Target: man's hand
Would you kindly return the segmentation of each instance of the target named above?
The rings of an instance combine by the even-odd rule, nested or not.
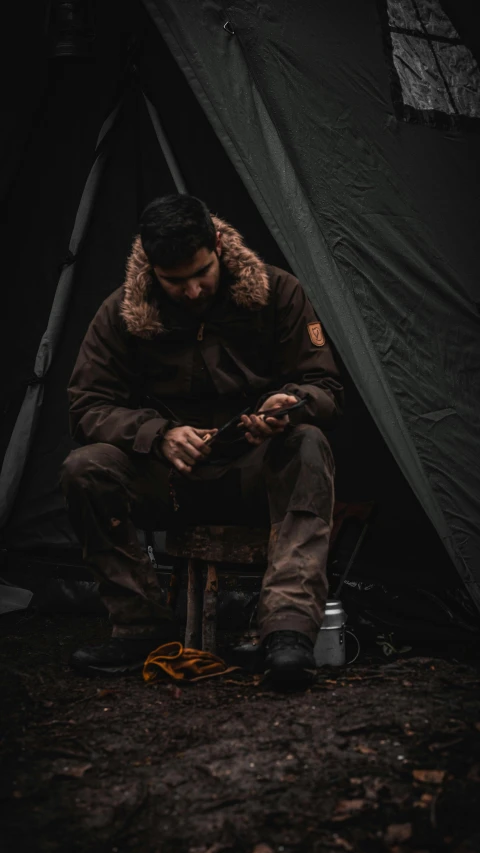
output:
[[[246,430],[245,436],[248,442],[254,445],[260,445],[264,441],[284,431],[285,427],[289,424],[289,419],[288,414],[281,418],[268,417],[268,412],[272,410],[283,408],[289,405],[293,405],[298,401],[296,397],[283,393],[279,393],[271,396],[263,403],[261,412],[249,416],[245,415],[241,418],[243,424]]]
[[[173,464],[181,473],[188,473],[192,471],[192,467],[201,459],[210,454],[211,450],[205,443],[206,436],[212,436],[218,431],[215,429],[200,429],[188,426],[182,426],[173,428],[166,433],[160,444],[160,450],[167,460]]]

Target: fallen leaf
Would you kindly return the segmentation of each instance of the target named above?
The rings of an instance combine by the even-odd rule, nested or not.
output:
[[[387,827],[384,838],[385,843],[389,846],[400,844],[410,839],[412,835],[412,823],[405,823],[403,824],[392,824]]]
[[[376,750],[372,749],[366,745],[362,744],[359,744],[354,747],[354,750],[360,753],[365,755],[372,754],[376,754]]]
[[[361,812],[367,804],[366,799],[353,799],[351,800],[340,800],[335,807],[332,819],[334,821],[341,821],[349,819],[354,814]]]
[[[92,767],[92,763],[85,763],[87,764],[67,765],[59,766],[56,770],[54,775],[75,778],[82,778],[86,771]]]
[[[480,765],[476,764],[471,767],[467,775],[467,777],[470,781],[479,782],[480,782]]]
[[[448,731],[452,733],[456,733],[458,732],[465,731],[469,728],[468,724],[464,721],[453,718],[449,718],[448,723],[451,725],[448,725]]]
[[[437,784],[442,784],[446,774],[446,771],[442,770],[430,769],[425,770],[417,769],[413,771],[413,776],[416,780],[424,783]]]
[[[274,853],[273,849],[269,846],[266,844],[261,843],[261,844],[256,845],[253,850],[252,853]]]
[[[369,727],[364,723],[358,723],[360,724],[350,725],[336,728],[337,733],[342,734],[355,734],[360,732]]]
[[[108,696],[116,695],[118,691],[110,688],[106,688],[104,689],[97,689],[97,697],[100,698],[104,698]]]
[[[433,752],[441,750],[445,750],[450,748],[455,745],[462,742],[464,738],[460,737],[461,738],[456,738],[447,742],[437,742],[433,743],[428,746],[429,751]]]
[[[372,801],[376,801],[380,792],[384,791],[386,787],[384,778],[379,777],[375,777],[371,778],[367,777],[364,781],[364,795],[366,799]]]
[[[419,808],[428,808],[434,799],[432,795],[428,793],[423,793],[420,800],[413,802],[414,807]]]
[[[207,848],[206,844],[200,847],[189,847],[189,853],[222,853],[227,850],[231,849],[232,845],[228,844],[226,845],[218,842]]]
[[[353,845],[346,839],[336,834],[333,835],[332,843],[334,846],[348,851],[353,851],[354,849]]]

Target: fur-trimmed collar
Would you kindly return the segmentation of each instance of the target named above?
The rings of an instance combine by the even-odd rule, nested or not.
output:
[[[268,302],[269,290],[268,275],[264,264],[258,256],[244,245],[241,235],[226,222],[216,217],[211,217],[215,227],[220,233],[222,262],[233,277],[234,282],[231,286],[231,294],[234,302],[239,306],[252,310],[265,306]],[[121,304],[120,313],[125,322],[128,332],[136,336],[149,339],[162,332],[164,328],[157,307],[150,299],[152,268],[146,257],[139,235],[134,240],[132,250],[127,262],[123,299]]]

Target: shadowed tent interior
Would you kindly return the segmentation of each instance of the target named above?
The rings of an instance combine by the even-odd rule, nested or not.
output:
[[[102,144],[103,167],[86,232],[73,265],[73,284],[55,354],[43,382],[43,399],[20,485],[6,518],[1,538],[8,566],[22,555],[80,564],[80,555],[58,488],[58,468],[73,445],[69,436],[66,387],[83,335],[98,306],[123,280],[125,262],[141,210],[153,197],[176,190],[143,96],[154,106],[189,192],[204,199],[212,211],[232,223],[267,262],[292,270],[305,285],[343,367],[347,404],[343,421],[331,438],[337,465],[337,498],[342,501],[375,501],[378,512],[357,564],[366,575],[434,586],[467,585],[473,599],[480,603],[480,554],[478,456],[479,401],[478,232],[479,131],[474,121],[443,126],[401,121],[395,113],[385,38],[386,3],[283,3],[159,1],[93,3],[95,36],[89,61],[50,57],[45,23],[47,4],[29,2],[10,8],[11,49],[6,96],[1,184],[5,205],[3,365],[5,374],[1,445],[3,454],[8,446],[49,317],[62,264],[68,259],[69,240],[102,125],[117,104],[120,111]],[[470,52],[478,59],[479,44],[468,3],[441,4]],[[22,49],[12,49],[17,35]]]

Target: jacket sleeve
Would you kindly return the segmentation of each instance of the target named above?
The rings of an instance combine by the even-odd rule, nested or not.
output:
[[[149,453],[156,436],[164,434],[169,427],[169,422],[152,409],[135,407],[140,378],[136,373],[132,345],[122,327],[116,304],[110,298],[103,303],[90,325],[81,346],[68,389],[70,408],[70,429],[73,438],[81,444],[104,442],[117,446],[125,451],[143,454]]]
[[[288,274],[278,280],[276,294],[275,371],[278,385],[277,392],[291,393],[300,399],[307,398],[307,404],[298,414],[296,422],[312,423],[323,428],[333,426],[342,411],[343,403],[343,389],[336,364],[320,323],[303,289],[297,279]]]

